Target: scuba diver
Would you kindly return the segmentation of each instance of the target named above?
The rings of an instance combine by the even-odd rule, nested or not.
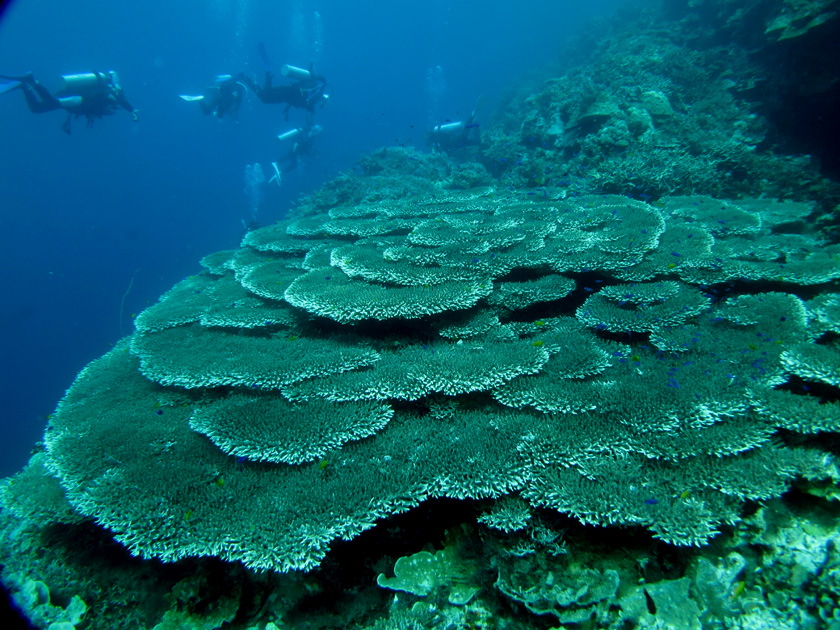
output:
[[[244,96],[245,84],[230,75],[220,75],[215,78],[215,85],[206,88],[203,94],[194,96],[186,95],[179,95],[182,100],[189,102],[198,102],[201,110],[206,115],[212,115],[220,120],[228,113],[236,119]]]
[[[305,126],[291,130],[277,136],[278,140],[285,142],[292,141],[293,143],[289,150],[280,161],[282,163],[280,171],[286,173],[296,169],[299,164],[301,155],[308,155],[313,153],[316,141],[323,129],[320,125],[314,124],[308,120]]]
[[[324,105],[329,97],[325,92],[326,80],[323,76],[315,75],[311,64],[309,71],[289,65],[282,66],[280,71],[281,75],[292,79],[293,83],[289,85],[273,85],[274,74],[267,56],[264,45],[260,42],[258,49],[265,68],[265,78],[263,86],[259,86],[255,80],[243,74],[238,75],[237,79],[246,84],[263,103],[270,104],[286,103],[285,119],[288,120],[289,111],[292,106],[313,113],[316,105]]]
[[[465,121],[452,122],[437,125],[427,132],[426,136],[427,142],[432,148],[448,153],[471,147],[480,145],[481,141],[479,124],[475,121],[478,110],[481,105],[483,98],[479,97],[471,114]]]
[[[313,153],[316,139],[323,130],[320,125],[314,124],[308,119],[304,127],[293,129],[278,135],[278,139],[284,142],[289,141],[294,142],[285,155],[276,162],[270,162],[274,173],[268,181],[269,184],[274,183],[278,186],[282,186],[282,177],[284,173],[288,173],[297,168],[300,162],[300,156]]]
[[[130,112],[134,121],[139,120],[138,112],[127,100],[119,83],[118,75],[113,71],[95,72],[61,76],[64,85],[54,94],[37,81],[31,72],[21,76],[0,75],[7,83],[0,84],[0,94],[17,89],[22,90],[28,107],[34,113],[42,113],[59,109],[67,110],[67,116],[62,126],[62,130],[71,134],[71,118],[87,117],[87,127],[91,127],[95,119],[114,114],[119,107]]]

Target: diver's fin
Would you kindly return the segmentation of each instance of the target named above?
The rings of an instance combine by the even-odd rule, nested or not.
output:
[[[258,43],[258,52],[262,61],[265,71],[274,74],[274,73],[263,42]]]
[[[280,169],[277,162],[272,162],[271,165],[274,171],[274,174],[268,181],[269,184],[276,181],[278,188],[282,183],[282,178]]]
[[[482,105],[485,97],[481,94],[478,98],[468,121],[468,124],[472,124],[476,117],[478,112]]]
[[[5,81],[24,82],[28,82],[30,83],[34,81],[34,76],[32,70],[22,75],[6,75],[0,74],[0,79]]]
[[[19,81],[10,81],[8,82],[0,82],[0,94],[4,94],[18,88],[23,84]]]
[[[179,97],[183,100],[187,102],[202,101],[205,97],[202,95],[179,95]]]

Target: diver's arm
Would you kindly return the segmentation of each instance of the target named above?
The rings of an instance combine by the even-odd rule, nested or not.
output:
[[[115,97],[117,104],[127,111],[131,113],[133,121],[139,121],[139,116],[137,110],[130,104],[122,92],[119,92]]]
[[[256,94],[260,93],[260,88],[256,81],[252,77],[248,76],[243,73],[238,73],[235,78],[238,82],[246,87]]]

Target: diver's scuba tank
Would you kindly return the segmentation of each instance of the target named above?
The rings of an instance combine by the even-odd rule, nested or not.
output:
[[[450,135],[463,132],[466,126],[464,122],[460,121],[434,126],[431,133],[436,136],[450,136]]]
[[[431,146],[441,149],[446,150],[463,148],[472,145],[476,145],[480,143],[480,137],[478,131],[479,125],[474,122],[474,115],[467,120],[448,123],[434,126],[426,135],[427,141]]]
[[[109,78],[107,74],[98,72],[92,72],[79,74],[65,75],[61,75],[62,84],[57,93],[70,94],[77,94],[94,89],[108,82]]]
[[[82,105],[83,99],[80,95],[76,95],[72,96],[69,96],[57,98],[62,109],[69,110],[80,107]]]
[[[311,78],[311,73],[307,70],[286,64],[281,67],[280,71],[281,75],[287,77],[298,80],[307,80]]]
[[[296,128],[283,133],[277,136],[278,140],[284,141],[292,139],[297,137],[303,131],[299,128]]]

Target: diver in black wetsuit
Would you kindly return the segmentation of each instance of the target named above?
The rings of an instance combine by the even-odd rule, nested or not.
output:
[[[280,165],[279,170],[283,173],[287,173],[297,168],[300,162],[301,156],[312,154],[318,137],[322,131],[322,127],[316,124],[312,124],[312,120],[307,120],[306,126],[292,130],[283,134],[278,135],[278,139],[293,142],[286,154],[278,161]]]
[[[208,87],[203,94],[198,96],[180,95],[182,99],[189,102],[197,101],[202,112],[206,115],[212,115],[220,120],[228,113],[236,119],[244,96],[245,84],[238,79],[230,75],[218,75],[215,81],[215,85]]]
[[[0,85],[0,94],[19,88],[22,91],[28,107],[34,113],[42,113],[59,109],[63,109],[69,113],[62,126],[62,130],[69,134],[71,130],[70,124],[72,118],[87,117],[87,127],[92,126],[94,120],[114,113],[121,108],[131,113],[133,120],[137,121],[139,117],[136,109],[128,102],[120,85],[116,71],[95,72],[63,76],[64,86],[54,94],[37,81],[31,73],[20,76],[0,75],[0,79],[4,79],[9,82]]]
[[[323,77],[315,75],[308,71],[311,77],[299,80],[290,85],[272,85],[273,73],[266,72],[264,85],[260,86],[252,79],[244,75],[237,77],[252,90],[263,103],[270,104],[286,104],[285,117],[287,121],[290,108],[294,107],[314,112],[316,105],[325,103],[329,96],[324,92],[326,85],[326,81]]]
[[[323,76],[314,74],[312,66],[307,70],[287,65],[282,66],[281,74],[295,81],[289,85],[273,85],[274,74],[266,54],[264,45],[262,43],[257,47],[265,67],[265,78],[264,83],[261,87],[254,79],[243,74],[238,75],[237,79],[247,85],[264,104],[286,104],[284,119],[288,120],[289,111],[291,107],[300,108],[312,113],[317,105],[323,106],[329,97],[325,92],[326,86],[326,80]]]

